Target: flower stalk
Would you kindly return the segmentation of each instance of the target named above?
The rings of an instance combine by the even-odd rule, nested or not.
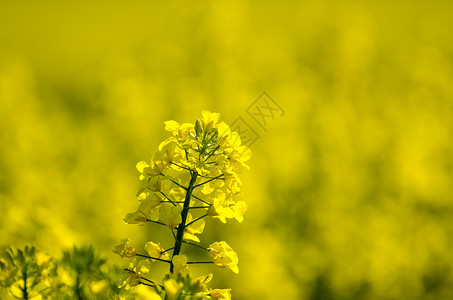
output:
[[[174,246],[174,250],[172,256],[172,260],[175,255],[179,255],[181,251],[182,241],[183,243],[183,237],[186,225],[187,216],[189,211],[190,205],[191,197],[195,184],[198,175],[196,171],[191,172],[191,178],[186,194],[183,209],[181,213],[181,222],[178,227]],[[170,268],[170,272],[173,273],[174,271],[174,265],[171,261]]]

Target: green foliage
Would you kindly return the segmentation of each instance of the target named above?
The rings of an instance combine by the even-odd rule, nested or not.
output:
[[[61,289],[60,296],[64,299],[96,299],[101,295],[109,294],[109,288],[110,288],[108,275],[105,269],[105,259],[102,258],[97,254],[92,246],[80,247],[75,246],[71,249],[63,251],[63,256],[59,264],[60,267],[59,274],[62,278],[64,283],[64,288]]]
[[[75,246],[70,249],[64,250],[61,259],[56,260],[33,247],[26,246],[22,249],[10,248],[5,253],[5,258],[0,258],[0,285],[8,291],[9,295],[17,299],[54,299],[58,300],[71,299],[85,300],[96,299],[112,299],[120,293],[117,284],[119,279],[117,275],[120,271],[118,267],[111,267],[107,268],[105,259],[99,256],[92,246],[80,247]]]
[[[193,280],[190,275],[183,275],[179,273],[178,275],[168,274],[163,278],[163,288],[157,290],[162,299],[171,300],[195,300],[206,299],[206,296],[200,293],[207,291],[205,284],[211,281],[212,275],[208,275],[198,279]]]
[[[52,286],[56,273],[56,266],[53,261],[49,257],[42,253],[37,251],[35,247],[31,246],[26,246],[22,249],[11,247],[5,253],[6,259],[0,262],[1,269],[0,284],[8,289],[9,293],[17,299],[36,299],[40,296],[45,297],[49,295],[52,291]]]

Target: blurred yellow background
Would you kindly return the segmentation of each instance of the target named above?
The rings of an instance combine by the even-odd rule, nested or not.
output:
[[[215,274],[213,286],[233,289],[233,299],[453,299],[453,34],[452,1],[198,1],[194,2],[176,1],[0,1],[0,247],[31,243],[53,255],[71,245],[93,244],[112,263],[124,263],[110,251],[122,238],[131,237],[137,247],[149,240],[165,242],[166,236],[151,225],[144,227],[122,224],[123,216],[137,207],[135,195],[140,184],[135,166],[139,160],[149,160],[166,134],[163,122],[170,119],[192,123],[204,109],[218,112],[229,124],[241,116],[261,137],[252,147],[251,170],[243,175],[244,200],[250,204],[243,224],[208,221],[202,243],[225,239],[239,253],[239,276],[224,270],[194,266],[195,275],[210,271]],[[264,90],[286,111],[269,122],[265,131],[245,111]]]

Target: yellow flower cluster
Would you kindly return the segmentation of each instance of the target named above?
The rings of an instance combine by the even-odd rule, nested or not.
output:
[[[130,224],[138,224],[143,225],[147,218],[153,220],[160,220],[173,229],[181,222],[181,205],[171,208],[171,204],[180,204],[184,202],[185,190],[189,185],[191,177],[190,171],[197,173],[197,180],[194,185],[193,197],[190,206],[204,206],[208,215],[219,219],[225,223],[226,219],[233,218],[241,222],[247,207],[245,201],[235,201],[236,196],[240,194],[241,181],[238,175],[245,169],[249,168],[246,162],[250,159],[251,151],[247,147],[242,145],[239,135],[231,130],[227,124],[219,121],[219,114],[202,111],[202,118],[197,120],[195,124],[187,123],[181,124],[175,121],[167,121],[165,129],[170,132],[171,136],[161,143],[157,152],[149,163],[142,161],[137,164],[137,169],[141,173],[140,178],[143,183],[137,195],[140,205],[136,212],[127,215],[124,221]]]
[[[132,262],[130,264],[128,269],[128,273],[126,277],[123,281],[119,286],[119,288],[123,288],[127,290],[134,286],[137,286],[140,282],[142,275],[148,273],[150,269],[150,264],[148,260],[142,260],[138,261],[134,258]]]
[[[236,199],[241,193],[242,183],[238,174],[249,168],[247,162],[252,155],[249,148],[241,144],[240,136],[225,123],[219,121],[220,114],[203,111],[201,118],[194,123],[179,123],[175,121],[165,121],[165,129],[170,133],[169,137],[160,144],[158,150],[149,162],[142,161],[136,164],[142,184],[137,194],[139,205],[136,211],[125,215],[124,223],[143,225],[150,223],[157,223],[170,229],[175,238],[175,246],[165,250],[159,243],[147,242],[145,246],[146,255],[138,254],[126,238],[113,251],[123,257],[134,257],[134,261],[129,268],[129,273],[121,286],[127,289],[140,283],[152,286],[158,291],[162,289],[166,291],[167,299],[173,299],[181,290],[190,288],[192,293],[199,293],[203,299],[231,299],[230,290],[208,289],[204,286],[213,275],[205,277],[202,283],[198,278],[188,283],[185,279],[191,277],[191,271],[187,265],[197,263],[212,263],[218,267],[231,269],[234,273],[238,273],[238,256],[226,242],[216,242],[205,248],[191,242],[200,243],[198,235],[202,233],[206,224],[204,218],[209,217],[216,218],[225,224],[228,219],[235,219],[239,222],[243,222],[243,216],[247,208],[246,202]],[[170,272],[173,277],[166,277],[162,285],[158,285],[147,279],[141,280],[141,274],[147,272],[147,266],[157,261],[170,263]],[[191,262],[180,252],[183,244],[191,245],[207,250],[213,261]],[[144,258],[142,265],[135,262],[136,256]]]
[[[193,297],[189,299],[222,299],[231,300],[231,289],[210,289],[205,285],[212,280],[213,274],[208,274],[191,280],[190,285],[190,292]],[[184,281],[178,280],[179,278],[169,277],[164,280],[163,284],[166,294],[167,300],[173,300],[180,299],[179,296],[183,294],[182,292],[185,286]]]

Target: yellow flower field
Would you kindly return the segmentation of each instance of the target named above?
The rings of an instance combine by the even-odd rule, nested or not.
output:
[[[242,143],[251,149],[250,168],[240,175],[242,193],[234,210],[225,210],[213,204],[203,225],[199,222],[186,229],[186,238],[211,248],[206,257],[194,249],[186,250],[197,260],[214,259],[215,265],[190,265],[197,285],[212,272],[212,298],[253,299],[453,299],[453,34],[453,3],[444,0],[422,1],[235,1],[163,2],[137,1],[0,1],[0,212],[0,250],[32,244],[50,256],[60,257],[64,249],[90,245],[110,264],[127,268],[135,251],[130,245],[130,239],[140,253],[158,253],[174,242],[168,230],[159,230],[137,211],[141,173],[163,140],[182,129],[174,121],[194,123],[204,111],[215,112],[241,136]],[[148,274],[171,290],[179,289],[176,280],[161,281],[169,265],[153,263]],[[167,203],[159,213],[167,228],[178,226],[181,211]],[[137,299],[151,299],[148,286],[139,286]],[[203,175],[209,166],[194,160],[190,167]],[[132,286],[139,275],[131,272],[124,286]],[[90,287],[91,291],[104,288],[100,279]],[[240,180],[232,175],[224,180],[233,185]],[[178,267],[185,270],[183,258],[178,256]],[[0,287],[0,299],[11,297]],[[149,265],[133,265],[139,271]],[[213,201],[223,201],[221,193]],[[198,126],[209,127],[209,121]],[[240,156],[235,167],[240,168]]]

